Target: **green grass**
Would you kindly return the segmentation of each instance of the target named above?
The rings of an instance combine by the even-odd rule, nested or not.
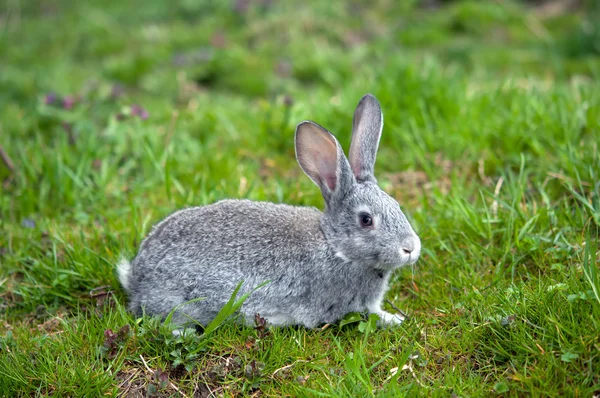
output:
[[[12,162],[0,164],[0,396],[83,396],[156,394],[278,396],[491,396],[591,396],[600,389],[600,282],[597,241],[600,224],[600,11],[594,3],[554,13],[515,2],[453,1],[433,10],[409,1],[303,2],[252,2],[247,10],[236,10],[233,2],[20,1],[9,0],[0,5],[0,146]],[[423,255],[417,266],[396,272],[387,299],[411,317],[398,329],[374,330],[367,319],[320,330],[241,328],[228,321],[207,335],[171,336],[170,327],[150,318],[136,319],[125,311],[126,298],[113,269],[120,255],[132,256],[152,224],[180,207],[207,204],[228,196],[323,207],[319,191],[300,170],[294,159],[293,134],[296,123],[309,118],[331,129],[348,149],[352,113],[360,96],[371,91],[381,102],[386,122],[375,171],[382,187],[397,198],[423,240]],[[135,115],[135,104],[148,112],[147,120]],[[61,99],[74,97],[74,105],[67,110]],[[52,104],[44,103],[51,92],[59,97]]]

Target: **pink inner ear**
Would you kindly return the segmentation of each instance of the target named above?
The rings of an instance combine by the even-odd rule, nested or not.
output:
[[[355,156],[350,159],[351,168],[355,177],[358,178],[362,169],[363,165],[361,164],[359,160],[355,159],[358,157],[356,156]]]
[[[321,175],[328,187],[331,191],[335,190],[337,181],[336,171],[335,167],[336,165],[334,163],[332,171],[330,165],[323,165],[323,168],[320,170],[324,170],[324,171]],[[325,163],[327,162],[322,162]]]
[[[328,186],[331,191],[334,191],[336,187],[336,181],[337,181],[335,176],[327,178],[326,177],[326,182]]]
[[[335,141],[328,132],[321,128],[312,124],[307,124],[302,126],[301,134],[297,143],[298,154],[300,155],[298,160],[305,171],[313,180],[319,184],[326,184],[327,188],[331,191],[335,190],[337,183],[337,146]]]
[[[322,151],[328,147],[326,146],[321,146],[313,149],[317,150],[316,151],[315,156],[315,165],[321,178],[324,180],[328,187],[331,191],[335,190],[337,179],[336,172],[337,166],[336,157],[338,156],[332,157],[328,151]]]

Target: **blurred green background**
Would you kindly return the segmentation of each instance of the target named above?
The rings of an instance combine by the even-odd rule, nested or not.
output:
[[[153,98],[152,104],[168,101],[180,108],[194,95],[207,90],[247,98],[268,98],[283,94],[317,91],[336,93],[349,84],[359,85],[363,80],[393,78],[393,74],[415,65],[422,73],[433,58],[446,70],[460,70],[484,84],[488,75],[520,76],[535,75],[547,80],[596,77],[600,51],[597,4],[593,1],[395,1],[301,2],[262,0],[214,1],[64,1],[28,1],[6,0],[1,8],[2,16],[0,95],[4,120],[33,104],[46,92],[106,97],[106,84],[116,84]]]

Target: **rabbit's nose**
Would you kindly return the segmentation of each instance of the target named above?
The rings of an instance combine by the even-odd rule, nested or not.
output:
[[[402,241],[401,245],[401,249],[403,253],[408,254],[406,255],[417,254],[417,256],[420,252],[420,241],[418,238],[414,237],[410,237]]]
[[[403,241],[401,245],[402,251],[406,254],[410,254],[414,251],[415,247],[415,244],[414,239],[410,238]]]

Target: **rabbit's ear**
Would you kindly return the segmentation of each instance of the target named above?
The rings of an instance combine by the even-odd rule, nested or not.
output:
[[[361,98],[358,104],[353,117],[352,139],[350,148],[349,159],[352,170],[356,179],[360,182],[367,180],[374,180],[374,167],[380,138],[383,126],[383,117],[380,105],[376,98],[372,94],[367,94]]]
[[[296,127],[295,138],[296,157],[300,166],[307,175],[319,186],[324,198],[328,204],[333,197],[345,194],[351,187],[355,180],[353,176],[348,162],[339,143],[333,135],[325,129],[314,122],[308,121],[303,121]]]

